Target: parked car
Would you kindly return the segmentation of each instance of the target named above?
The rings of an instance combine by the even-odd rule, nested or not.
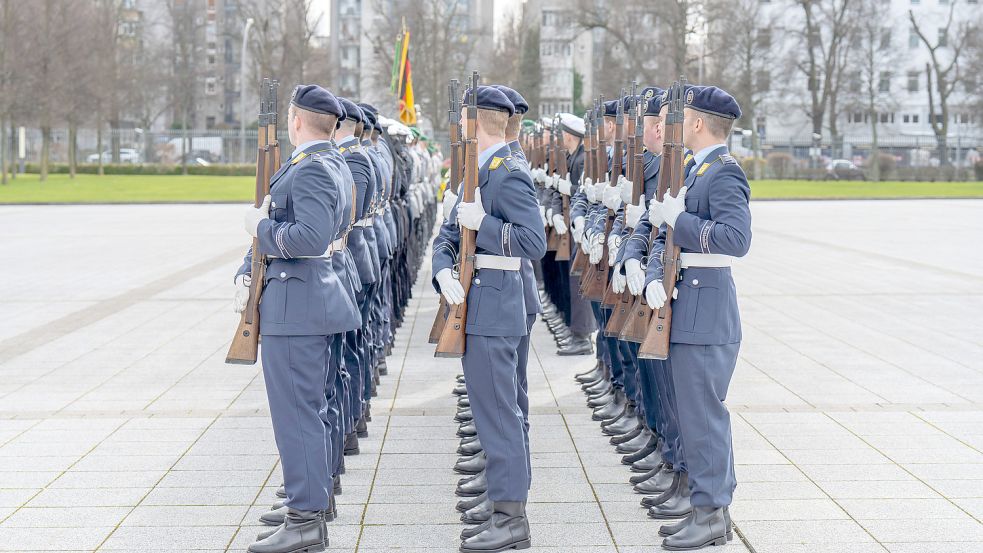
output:
[[[119,153],[119,158],[121,163],[141,163],[140,153],[137,150],[130,148],[120,148]],[[111,163],[113,157],[111,151],[107,150],[102,153],[102,163]],[[93,154],[87,155],[87,163],[97,163],[99,160],[99,154]]]
[[[830,162],[827,166],[827,171],[826,178],[829,180],[866,180],[865,173],[851,161],[843,159],[837,159]]]

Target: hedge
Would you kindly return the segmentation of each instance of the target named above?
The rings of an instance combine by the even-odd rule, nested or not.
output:
[[[103,164],[104,174],[115,175],[182,175],[182,169],[180,165],[145,164]],[[188,165],[188,174],[193,175],[218,176],[255,176],[256,168],[255,164],[215,164],[210,166]],[[80,174],[98,174],[98,164],[78,164],[75,171]],[[69,174],[69,164],[58,163],[48,165],[48,172],[52,174]],[[29,163],[24,166],[27,173],[40,173],[40,164]]]

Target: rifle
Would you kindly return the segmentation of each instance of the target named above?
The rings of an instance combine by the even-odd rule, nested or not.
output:
[[[591,265],[587,273],[587,277],[581,282],[582,295],[587,299],[600,302],[603,298],[606,287],[610,268],[607,263],[607,233],[602,238],[602,253],[600,261],[595,265]],[[597,134],[597,139],[595,143],[595,183],[608,182],[608,166],[607,139],[604,129],[604,97],[600,96],[598,100],[598,108],[595,112],[595,126]],[[606,230],[610,232],[610,216],[606,221]]]
[[[475,231],[461,227],[460,234],[458,269],[458,277],[464,291],[465,301],[457,306],[450,306],[446,322],[439,337],[435,353],[435,357],[462,357],[465,351],[466,339],[467,297],[475,269]],[[468,95],[466,132],[464,139],[464,177],[461,202],[473,202],[478,184],[478,158],[476,132],[477,116],[477,90],[479,82],[478,71],[473,71]]]
[[[551,143],[553,144],[551,169],[555,167],[555,171],[559,176],[559,178],[569,178],[566,152],[564,152],[559,133],[559,118],[555,116],[553,127],[551,134]],[[571,257],[570,216],[570,197],[566,195],[561,194],[562,208],[562,218],[567,228],[567,232],[559,236],[559,240],[557,252],[555,258],[558,261],[569,261]]]
[[[624,104],[622,99],[626,97],[626,91],[622,87],[616,111],[616,127],[612,156],[612,168],[609,186],[614,187],[621,176],[624,168],[625,121]],[[605,231],[605,246],[606,250],[602,260],[606,272],[610,275],[610,266],[609,261],[610,254],[609,239],[612,232],[613,224],[616,214],[614,210],[609,210],[606,220]],[[607,283],[601,302],[604,307],[613,308],[619,301],[620,295],[614,293],[611,283]],[[631,166],[631,157],[628,161],[629,171]]]
[[[679,261],[680,249],[674,242],[672,227],[666,225],[665,247],[662,253],[662,261],[664,273],[662,282],[668,292],[668,297],[664,306],[657,311],[653,311],[646,336],[639,349],[638,358],[663,360],[668,359],[672,313],[671,306],[673,290],[680,276],[681,269]],[[685,178],[683,161],[684,151],[682,140],[684,116],[682,94],[686,85],[685,77],[681,77],[670,89],[669,104],[665,125],[666,130],[659,186],[657,196],[661,201],[668,189],[675,197],[683,184]],[[659,234],[659,228],[653,227],[650,240],[650,251]]]
[[[588,178],[592,178],[593,174],[592,134],[593,120],[593,114],[592,110],[587,110],[584,118],[585,126],[585,132],[582,145],[584,153],[584,164],[582,170],[580,182],[581,188],[585,184]],[[582,276],[589,266],[588,257],[584,254],[579,244],[575,252],[573,261],[571,265],[571,276]]]
[[[259,253],[260,246],[258,238],[252,238],[251,255],[249,298],[229,348],[225,362],[229,364],[255,364],[257,360],[260,334],[259,305],[263,290],[266,265],[265,257]],[[260,207],[269,192],[269,182],[275,167],[279,166],[279,148],[276,138],[277,110],[276,97],[278,82],[264,79],[262,84],[258,122],[258,140],[254,207]]]
[[[548,147],[540,131],[537,144],[539,154],[538,159],[544,162],[538,167],[543,168],[546,166],[545,162],[547,147],[551,153],[555,149],[555,138],[553,132],[550,133],[549,143]],[[547,222],[547,251],[556,251],[559,257],[561,235]],[[549,175],[555,174],[555,157],[549,162]]]
[[[456,190],[460,181],[460,152],[461,147],[460,134],[460,98],[458,89],[459,83],[456,79],[452,79],[448,85],[449,107],[448,116],[451,166],[449,176],[448,187]],[[441,294],[439,301],[439,306],[429,334],[428,343],[437,344],[447,318],[447,302]]]

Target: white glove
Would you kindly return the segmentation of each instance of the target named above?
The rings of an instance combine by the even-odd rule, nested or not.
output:
[[[263,219],[269,219],[269,209],[271,202],[271,196],[267,195],[259,208],[249,206],[244,216],[244,228],[254,239],[258,233],[258,226]]]
[[[234,281],[235,289],[233,301],[233,309],[235,313],[242,313],[247,305],[249,297],[249,293],[251,282],[251,277],[247,274],[236,275]]]
[[[542,222],[544,227],[548,225],[549,223],[549,219],[547,215],[548,212],[545,206],[539,206],[539,210]]]
[[[604,245],[603,240],[603,233],[596,233],[591,235],[589,255],[589,260],[592,265],[600,262],[603,254]]]
[[[458,280],[453,275],[451,269],[445,268],[438,272],[435,277],[438,283],[441,293],[447,302],[452,305],[458,305],[464,302],[465,296],[464,289]]]
[[[640,205],[627,204],[625,210],[625,223],[627,227],[632,228],[637,227],[641,217],[646,211],[644,194],[640,198]]]
[[[649,221],[653,228],[659,228],[665,221],[663,217],[663,204],[656,199],[658,198],[653,198],[650,203],[648,212],[649,214]]]
[[[581,243],[583,235],[585,220],[584,216],[578,216],[572,221],[571,228],[572,226],[571,233],[575,243]]]
[[[653,309],[659,309],[665,305],[667,298],[664,285],[661,280],[654,280],[646,288],[645,296],[647,304]],[[674,287],[673,294],[673,299],[677,299],[678,293]]]
[[[580,244],[583,253],[589,256],[592,242],[592,233],[590,229],[585,228],[584,232],[582,236]]]
[[[621,189],[619,184],[614,186],[605,186],[602,192],[602,199],[605,206],[612,211],[616,211],[620,208],[622,203],[621,198]]]
[[[621,241],[620,235],[613,233],[608,237],[607,244],[608,242],[608,265],[612,267],[614,266],[618,252]]]
[[[603,199],[604,188],[607,188],[607,181],[594,184],[594,196],[595,200],[594,203],[601,203]]]
[[[452,191],[449,188],[445,190],[442,202],[442,210],[444,219],[446,220],[450,217],[453,207],[457,201],[457,195]]]
[[[595,203],[593,183],[592,179],[588,177],[582,186],[584,190],[587,200],[591,203]]]
[[[534,182],[541,185],[545,183],[545,172],[540,168],[535,168],[531,171]]]
[[[480,189],[476,189],[475,192],[474,202],[461,202],[458,206],[457,212],[459,225],[469,229],[477,231],[480,227],[482,221],[486,215],[486,213],[482,205]]]
[[[555,230],[557,234],[562,235],[566,234],[568,230],[566,225],[562,214],[554,214],[552,217],[552,223]]]
[[[632,204],[633,187],[633,183],[629,180],[623,175],[619,175],[618,180],[618,184],[620,188],[621,192],[621,199],[624,204]]]
[[[674,226],[679,215],[685,211],[685,198],[687,190],[686,185],[679,190],[677,197],[672,196],[667,192],[664,197],[661,208],[662,216],[664,220],[670,227]]]
[[[641,267],[640,261],[636,259],[630,258],[624,261],[628,289],[631,293],[636,296],[640,294],[645,284],[645,272]]]
[[[556,189],[556,185],[557,177],[554,173],[554,175],[551,175],[547,176],[545,184],[546,187],[552,189]]]
[[[613,268],[612,285],[612,290],[617,294],[621,294],[624,292],[626,285],[626,277],[621,274],[620,268],[620,264]]]
[[[569,179],[569,174],[566,178],[562,178],[557,177],[555,184],[555,188],[563,195],[570,196],[572,188],[572,183]]]

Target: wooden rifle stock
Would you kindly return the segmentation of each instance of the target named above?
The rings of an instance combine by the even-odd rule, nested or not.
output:
[[[600,302],[603,298],[605,291],[610,268],[607,264],[607,243],[606,236],[610,233],[611,221],[606,219],[605,232],[602,238],[602,250],[601,259],[595,264],[591,264],[587,271],[587,276],[582,283],[582,294],[585,299]],[[604,131],[604,124],[603,117],[604,103],[603,96],[598,99],[596,108],[594,113],[596,137],[594,152],[595,157],[594,164],[594,184],[605,181],[608,163],[606,137]]]
[[[264,256],[259,253],[260,246],[258,238],[252,238],[251,254],[249,298],[229,348],[225,362],[229,364],[255,364],[258,359],[258,353],[260,334],[260,319],[259,306],[264,286],[266,265]],[[277,82],[264,78],[260,104],[254,207],[260,207],[269,192],[269,182],[272,175],[271,167],[280,151],[276,142],[276,94]]]
[[[448,85],[449,110],[448,114],[451,163],[448,182],[448,186],[455,194],[461,178],[460,153],[461,148],[460,107],[458,84],[457,79],[452,79]],[[439,305],[428,338],[429,344],[437,344],[447,319],[448,305],[442,294],[439,299]]]
[[[646,336],[639,349],[638,357],[646,359],[666,360],[669,354],[672,311],[671,307],[673,292],[681,270],[679,262],[680,248],[673,242],[673,228],[667,225],[662,261],[664,273],[662,283],[667,292],[667,299],[664,307],[653,311]],[[660,171],[660,199],[668,189],[675,196],[679,191],[685,178],[683,160],[683,105],[682,94],[685,89],[686,81],[682,76],[679,81],[673,84],[669,97],[670,104],[667,113],[663,163],[669,162],[667,168],[664,164]],[[659,235],[659,228],[652,228],[652,241]],[[666,180],[661,180],[664,173]]]
[[[476,232],[461,226],[459,248],[458,277],[464,292],[465,300],[460,305],[450,305],[447,319],[438,341],[435,352],[435,357],[446,357],[459,358],[465,354],[466,342],[467,297],[475,269],[475,246]],[[477,104],[476,97],[479,78],[477,71],[473,71],[471,79],[467,110],[467,124],[464,142],[465,159],[463,188],[461,195],[461,202],[473,202],[478,184],[478,158],[476,132],[477,118]]]

